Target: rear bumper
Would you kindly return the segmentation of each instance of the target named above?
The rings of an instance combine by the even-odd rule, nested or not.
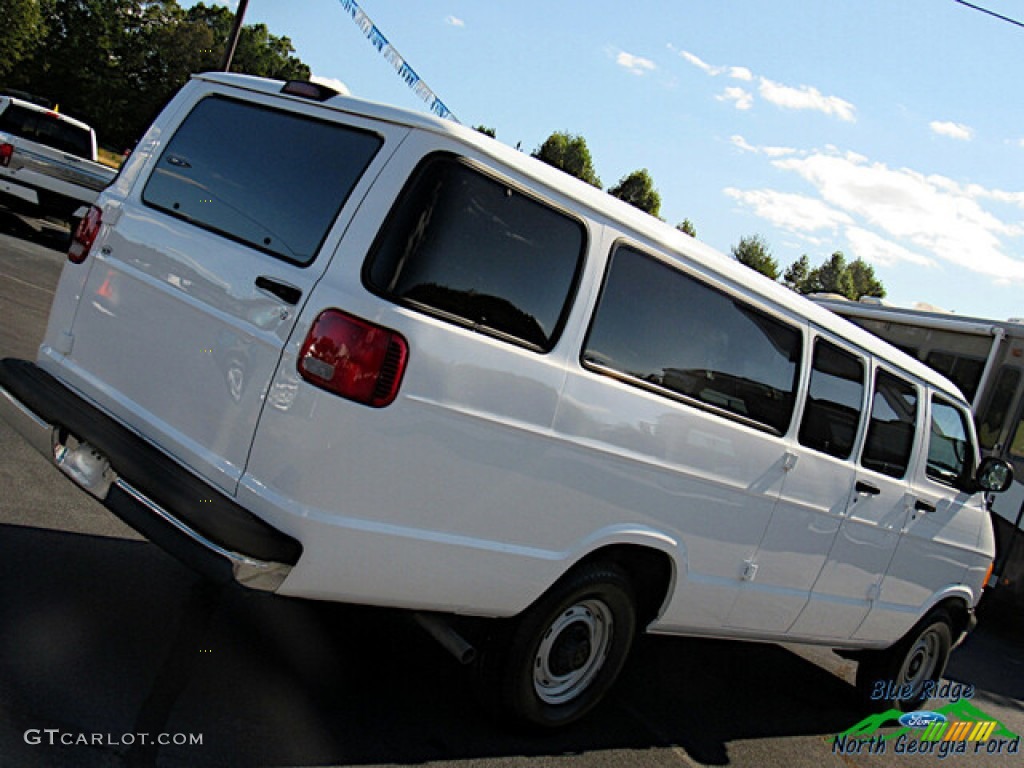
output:
[[[36,190],[16,183],[6,178],[0,176],[0,196],[7,198],[13,198],[22,203],[26,203],[37,207],[39,203],[39,198]]]
[[[0,416],[72,480],[96,497],[119,518],[186,564],[219,581],[232,579],[255,590],[276,591],[303,553],[298,541],[275,529],[173,460],[169,456],[92,405],[34,364],[9,358],[0,361]]]

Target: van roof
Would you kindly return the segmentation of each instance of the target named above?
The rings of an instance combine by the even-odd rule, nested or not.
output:
[[[752,292],[821,328],[832,332],[870,353],[966,404],[966,400],[955,385],[934,370],[863,329],[660,220],[588,184],[466,126],[427,114],[340,95],[317,103],[327,109],[353,113],[453,138],[537,181],[556,192],[576,200],[598,216],[614,222],[660,249],[661,253],[684,265],[695,264],[706,271],[713,272],[735,288]],[[280,93],[285,82],[240,74],[208,72],[192,76],[195,79],[308,103],[307,99]]]

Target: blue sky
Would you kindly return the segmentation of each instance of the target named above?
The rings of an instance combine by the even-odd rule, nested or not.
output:
[[[996,318],[1024,317],[1024,29],[947,0],[787,0],[569,1],[543,0],[358,0],[358,5],[462,123],[494,127],[500,141],[532,152],[554,130],[584,135],[605,188],[637,168],[648,168],[662,197],[662,217],[672,224],[691,218],[701,240],[726,253],[741,237],[760,234],[783,267],[806,253],[815,265],[836,251],[871,262],[895,304],[923,302],[962,314]],[[316,77],[342,82],[357,97],[422,110],[426,109],[335,0],[251,0],[245,21],[266,23],[273,34],[288,36]],[[979,0],[978,4],[1024,22],[1024,4],[1010,0]]]

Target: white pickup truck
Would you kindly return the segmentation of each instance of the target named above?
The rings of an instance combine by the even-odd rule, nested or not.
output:
[[[19,208],[27,207],[34,212],[63,219],[74,227],[78,209],[93,203],[99,194],[115,177],[116,171],[97,162],[97,144],[94,130],[86,124],[55,111],[17,98],[0,95],[0,199]]]

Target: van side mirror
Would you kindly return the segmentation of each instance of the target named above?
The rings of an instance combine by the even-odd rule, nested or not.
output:
[[[1013,468],[1007,461],[993,457],[986,457],[981,462],[975,476],[975,484],[978,490],[999,493],[1006,491],[1013,482]]]

